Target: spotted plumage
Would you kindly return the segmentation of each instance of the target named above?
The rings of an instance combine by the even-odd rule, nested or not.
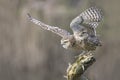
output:
[[[83,12],[78,16],[74,19],[72,21],[70,24],[70,28],[72,29],[73,33],[74,34],[71,34],[67,31],[58,27],[51,26],[44,23],[36,19],[34,19],[29,13],[28,16],[29,20],[34,23],[38,25],[43,29],[48,30],[52,32],[57,34],[62,37],[61,41],[61,45],[62,44],[64,48],[68,49],[69,48],[77,49],[78,50],[91,51],[95,50],[97,46],[100,46],[100,42],[97,36],[96,35],[96,29],[98,25],[101,21],[103,18],[103,16],[101,10],[95,7],[90,7],[92,8],[89,8]]]

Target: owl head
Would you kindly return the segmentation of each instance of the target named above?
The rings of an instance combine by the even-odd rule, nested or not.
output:
[[[72,48],[73,44],[74,46],[75,41],[73,36],[71,35],[72,36],[63,37],[61,40],[61,46],[62,44],[63,48],[68,49],[68,48]]]
[[[74,36],[77,41],[80,41],[86,39],[88,36],[89,35],[87,29],[84,28],[79,31],[74,32]]]

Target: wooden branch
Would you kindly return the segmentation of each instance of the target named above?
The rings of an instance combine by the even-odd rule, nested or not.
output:
[[[67,69],[67,77],[66,75],[67,80],[89,80],[82,75],[87,69],[89,67],[95,62],[95,58],[93,56],[93,52],[86,52],[88,53],[80,54],[77,59],[73,64],[69,64],[69,67]]]

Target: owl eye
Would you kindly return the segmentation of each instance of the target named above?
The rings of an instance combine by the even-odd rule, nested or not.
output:
[[[87,33],[88,32],[84,31],[79,35],[82,37],[87,35]]]

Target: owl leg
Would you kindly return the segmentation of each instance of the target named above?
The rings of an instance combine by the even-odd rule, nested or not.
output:
[[[83,51],[85,50],[81,51],[80,55],[78,56],[81,56],[88,52],[89,51]]]
[[[85,51],[83,50],[79,52],[81,53],[77,56],[74,57],[77,58],[83,55],[89,51]]]

